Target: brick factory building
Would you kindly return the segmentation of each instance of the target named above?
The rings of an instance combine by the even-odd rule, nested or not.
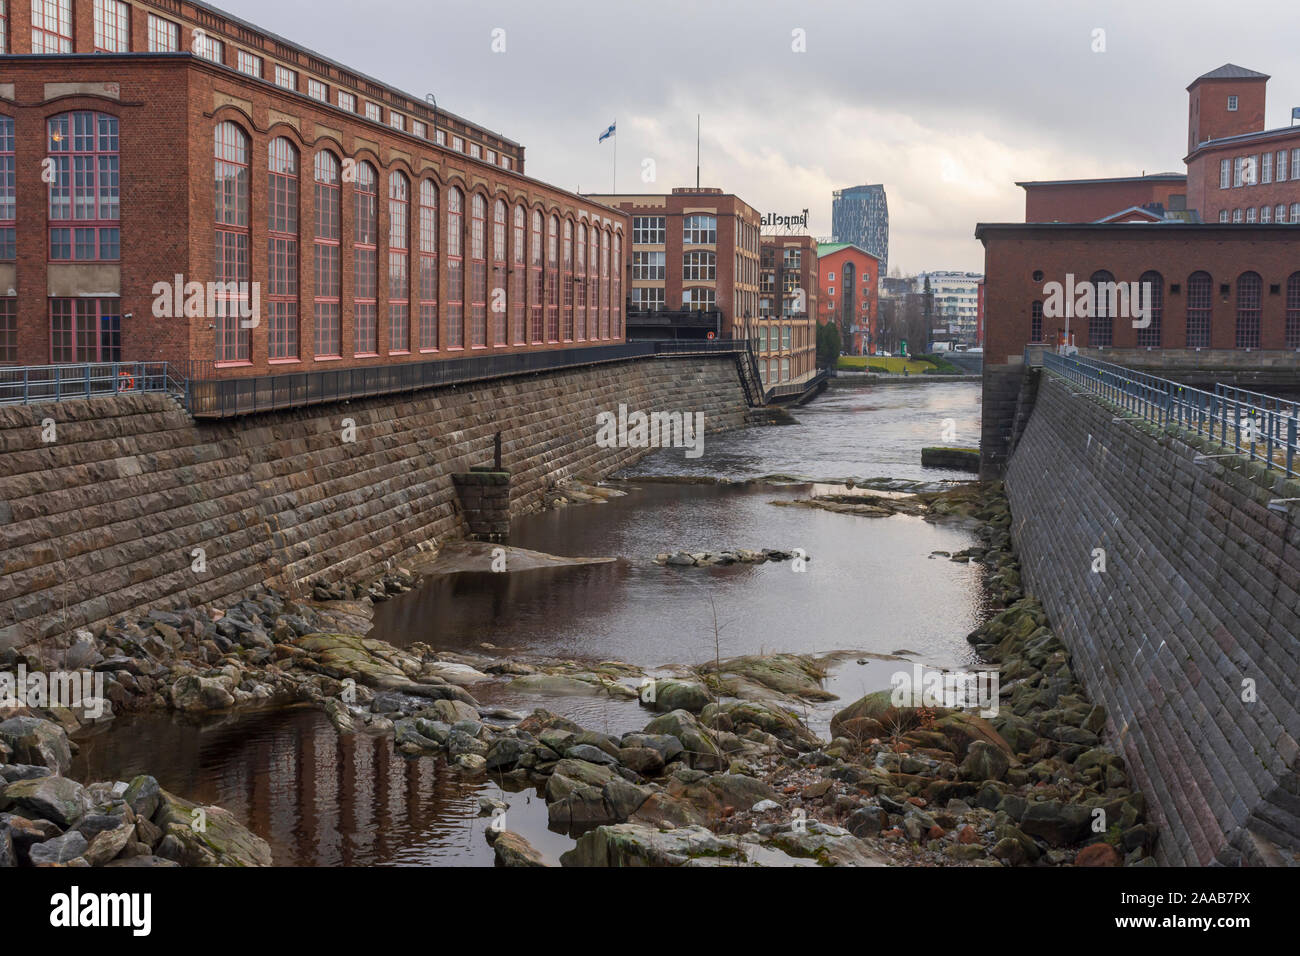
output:
[[[843,351],[854,355],[875,354],[878,337],[878,285],[882,260],[864,249],[849,243],[822,244],[818,251],[818,268],[822,293],[818,320],[821,325],[833,321],[839,326]]]
[[[1285,223],[1300,226],[1300,126],[1265,129],[1265,97],[1268,75],[1228,64],[1198,78],[1189,87],[1188,167],[1187,197],[1189,208],[1197,210],[1202,222],[1259,223]]]
[[[668,194],[590,194],[587,199],[622,211],[631,219],[631,239],[625,254],[629,276],[629,308],[636,312],[677,311],[716,313],[718,327],[714,333],[724,338],[744,338],[758,316],[760,214],[750,205],[718,188],[676,187]]]
[[[1169,172],[1131,177],[1016,182],[1025,190],[1025,222],[1094,222],[1132,207],[1179,211],[1185,207],[1188,177],[1182,173]]]
[[[219,377],[381,365],[622,341],[625,215],[525,176],[522,145],[201,3],[170,0],[44,0],[6,4],[0,84],[0,363],[13,364],[156,360],[205,363]]]
[[[760,371],[767,386],[804,381],[816,372],[816,326],[819,299],[818,244],[813,237],[805,235],[763,235],[760,239],[760,272],[758,321],[750,330],[750,339],[756,338]]]

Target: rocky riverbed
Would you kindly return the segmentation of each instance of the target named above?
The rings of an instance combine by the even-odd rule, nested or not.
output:
[[[897,705],[887,690],[868,695],[834,712],[827,741],[809,730],[811,710],[838,706],[822,681],[843,655],[756,654],[653,675],[631,662],[505,657],[487,643],[476,653],[451,653],[418,643],[403,649],[366,637],[372,605],[416,586],[417,574],[401,568],[366,586],[319,582],[298,598],[262,588],[226,608],[173,608],[67,636],[28,668],[87,668],[105,675],[106,712],[165,709],[196,713],[306,701],[322,709],[341,732],[386,735],[407,758],[440,753],[464,775],[490,775],[504,790],[534,789],[545,798],[551,828],[577,837],[563,865],[1111,865],[1148,863],[1156,833],[1119,757],[1102,740],[1106,715],[1087,699],[1039,604],[1024,594],[1009,533],[1010,515],[999,485],[966,484],[940,491],[896,486],[846,487],[813,498],[811,506],[863,514],[857,507],[973,524],[980,545],[947,558],[983,564],[997,614],[968,638],[1001,681],[997,713],[987,719],[965,709]],[[71,749],[94,707],[29,709],[0,724],[0,865],[257,865],[271,862],[267,846],[218,808],[194,808],[146,778],[82,785],[63,777]],[[637,732],[615,735],[594,731],[546,709],[524,714],[479,703],[472,689],[489,682],[550,695],[602,696],[643,705],[648,722]],[[488,831],[499,865],[542,865],[541,857],[511,825],[503,807],[484,806],[495,819]],[[0,659],[0,671],[20,662]]]

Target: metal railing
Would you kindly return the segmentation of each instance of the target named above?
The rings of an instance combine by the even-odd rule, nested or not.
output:
[[[777,385],[767,388],[765,394],[766,401],[770,402],[778,398],[783,398],[801,395],[812,390],[831,377],[831,369],[821,369],[814,376],[801,382]]]
[[[1232,453],[1262,463],[1267,471],[1279,470],[1288,477],[1297,477],[1298,425],[1297,405],[1257,393],[1251,393],[1228,386],[1218,386],[1212,393],[1116,365],[1082,356],[1063,356],[1047,351],[1043,355],[1043,367],[1084,390],[1100,396],[1135,417],[1165,427],[1180,427],[1217,442]]]
[[[69,365],[27,366],[0,368],[0,404],[29,404],[41,402],[56,402],[135,392],[162,392],[183,390],[166,362],[118,362]]]
[[[745,342],[736,340],[670,341],[624,343],[405,363],[320,370],[272,375],[220,378],[211,362],[192,363],[186,391],[186,407],[195,418],[220,418],[472,382],[482,380],[663,355],[702,354],[730,354],[745,351]]]

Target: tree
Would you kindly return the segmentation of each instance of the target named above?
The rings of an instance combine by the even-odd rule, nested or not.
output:
[[[819,366],[826,368],[833,368],[837,366],[841,348],[841,336],[837,325],[833,320],[824,324],[819,325],[817,329],[817,353]]]

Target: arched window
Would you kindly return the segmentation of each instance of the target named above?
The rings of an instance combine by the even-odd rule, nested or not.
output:
[[[542,318],[542,300],[543,286],[542,263],[542,214],[535,209],[532,214],[530,250],[529,329],[529,339],[532,344],[540,343],[543,337]]]
[[[291,360],[299,357],[298,319],[299,299],[298,277],[299,273],[299,153],[290,140],[280,137],[270,141],[268,152],[268,357],[272,360]]]
[[[378,239],[378,203],[377,174],[374,166],[364,161],[357,165],[354,193],[354,288],[353,292],[354,314],[354,355],[376,355],[378,348],[378,322],[377,307],[378,273],[377,243]]]
[[[487,277],[486,199],[481,195],[474,194],[471,199],[471,229],[470,233],[471,271],[471,346],[477,348],[487,347],[486,297]]]
[[[586,263],[587,227],[585,223],[579,223],[577,230],[575,297],[576,325],[576,340],[585,341],[587,332],[586,303]]]
[[[623,306],[621,286],[621,278],[623,270],[623,264],[621,256],[621,233],[615,232],[612,238],[612,269],[610,299],[611,303],[611,338],[620,338],[622,334],[622,320]]]
[[[448,278],[447,303],[448,326],[447,346],[452,349],[462,349],[464,345],[464,279],[462,237],[463,221],[463,194],[459,188],[453,186],[448,192],[446,237]]]
[[[1043,336],[1044,332],[1043,327],[1043,302],[1039,300],[1034,300],[1031,305],[1031,319],[1030,342],[1039,343],[1044,341]]]
[[[1285,347],[1292,349],[1300,349],[1300,272],[1296,272],[1290,276],[1287,283],[1286,296]]]
[[[610,284],[609,280],[610,274],[610,238],[608,230],[601,230],[601,275],[599,299],[600,303],[600,338],[605,339],[610,338],[610,311],[609,298]]]
[[[559,338],[559,302],[560,270],[558,243],[558,217],[552,214],[548,221],[547,265],[548,269],[546,296],[547,305],[546,322],[546,338],[548,342],[557,342]]]
[[[422,351],[434,351],[439,345],[438,285],[439,279],[438,250],[438,187],[433,181],[426,179],[420,185],[419,234],[419,283],[420,311],[419,346]]]
[[[496,347],[508,345],[507,335],[508,307],[506,278],[507,274],[506,219],[506,203],[498,198],[494,203],[492,253],[493,271],[491,297],[491,305],[494,333],[493,340]]]
[[[1209,348],[1211,340],[1212,302],[1212,279],[1208,272],[1198,271],[1189,277],[1187,287],[1186,336],[1188,348]]]
[[[408,353],[411,347],[410,332],[410,271],[409,267],[410,225],[410,183],[405,174],[399,170],[390,172],[389,197],[389,274],[388,305],[389,333],[388,352],[393,353]]]
[[[0,261],[8,261],[16,259],[16,190],[14,121],[12,117],[0,116]]]
[[[573,254],[573,222],[565,218],[563,225],[562,266],[563,272],[562,319],[561,338],[565,341],[574,341],[574,319],[573,315],[574,297]]]
[[[250,190],[249,139],[240,127],[228,121],[218,124],[215,130],[214,205],[215,241],[215,261],[214,280],[219,284],[216,296],[217,314],[214,321],[216,334],[216,361],[221,362],[249,362],[251,329],[241,318],[249,314],[250,232],[249,202]]]
[[[316,213],[314,248],[314,349],[316,357],[339,357],[341,353],[341,257],[340,234],[341,208],[340,163],[333,153],[322,151],[316,155],[314,166],[314,194]]]
[[[515,345],[525,344],[526,340],[526,300],[525,248],[526,214],[523,206],[516,206],[513,214],[512,267],[510,303],[513,329],[512,340]]]
[[[1101,270],[1093,273],[1091,280],[1094,296],[1094,303],[1089,323],[1088,347],[1110,347],[1113,343],[1113,333],[1115,306],[1116,302],[1114,277],[1109,271]]]
[[[1262,298],[1262,280],[1258,273],[1246,271],[1237,278],[1237,306],[1235,348],[1259,349],[1260,345]]]
[[[48,157],[53,160],[49,190],[50,256],[51,261],[116,261],[120,259],[119,121],[115,116],[87,111],[79,111],[51,117],[48,121]],[[247,138],[243,142],[243,230],[247,236]],[[235,139],[244,135],[236,125],[224,123],[217,127],[217,151],[221,151],[223,134]]]
[[[1138,300],[1132,305],[1134,315],[1139,323],[1146,322],[1144,327],[1140,325],[1137,331],[1137,343],[1139,347],[1160,347],[1162,343],[1162,325],[1164,284],[1162,275],[1158,271],[1150,270],[1140,276]],[[1149,310],[1149,314],[1145,316],[1140,315],[1137,310],[1141,306],[1146,306]]]

